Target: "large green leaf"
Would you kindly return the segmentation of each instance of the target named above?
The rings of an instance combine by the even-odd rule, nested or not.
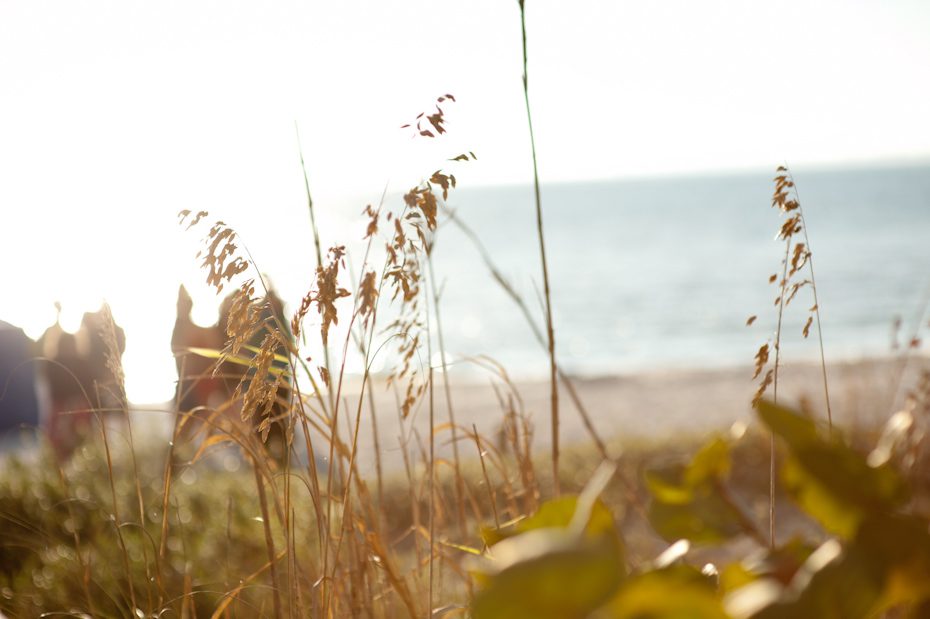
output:
[[[772,431],[784,439],[789,449],[789,454],[783,469],[783,483],[805,511],[815,518],[829,531],[848,539],[854,536],[860,523],[869,516],[893,512],[907,497],[906,484],[888,463],[873,467],[868,464],[866,458],[838,440],[823,438],[812,421],[787,408],[761,401],[758,408],[760,417]]]
[[[779,436],[793,449],[820,441],[818,430],[815,423],[810,419],[789,408],[764,400],[757,402],[756,408],[760,418],[770,430]]]
[[[569,528],[578,507],[579,497],[575,495],[566,495],[546,502],[533,515],[498,528],[486,527],[481,529],[481,535],[487,546],[492,546],[503,540],[526,532],[543,528]],[[608,536],[619,540],[611,510],[599,499],[594,502],[584,530],[586,536],[594,538]]]
[[[613,463],[604,463],[596,470],[580,496],[566,496],[544,503],[536,513],[504,530],[484,531],[486,541],[489,532],[499,539],[488,551],[488,555],[475,565],[473,571],[483,586],[472,600],[472,614],[475,619],[490,619],[520,617],[559,618],[586,617],[611,596],[627,573],[622,544],[615,527],[612,513],[598,498],[616,470]]]
[[[721,438],[717,437],[708,442],[699,450],[688,464],[675,462],[652,468],[645,473],[646,485],[655,498],[663,502],[673,504],[685,504],[693,500],[696,491],[710,487],[725,479],[730,469],[729,445]]]
[[[694,486],[726,479],[729,473],[731,463],[729,445],[723,438],[716,437],[704,445],[694,456],[685,471],[685,482],[689,485]]]
[[[687,473],[687,466],[681,463],[670,463],[664,465],[651,468],[645,472],[644,477],[647,488],[655,500],[672,505],[687,505],[694,499],[695,489],[693,485],[686,483]]]
[[[724,541],[743,531],[739,517],[734,508],[714,492],[708,492],[685,504],[666,503],[658,500],[652,502],[649,509],[649,520],[655,531],[667,540],[686,539],[696,543],[710,543]]]
[[[907,489],[902,479],[890,466],[885,465],[875,468],[868,466],[864,457],[844,445],[819,443],[794,450],[787,459],[783,469],[783,484],[804,510],[819,521],[827,530],[848,539],[854,535],[860,523],[869,516],[893,511],[907,496]]]
[[[644,573],[628,579],[623,583],[614,597],[594,615],[594,619],[728,619],[715,592],[713,582],[694,568],[682,564],[669,567]]]
[[[645,475],[646,485],[653,497],[649,512],[650,523],[657,532],[669,541],[684,538],[696,543],[709,543],[723,541],[742,532],[745,528],[740,514],[732,502],[722,495],[724,481],[730,470],[729,445],[721,438],[715,438],[703,446],[688,464],[672,463],[650,469]]]
[[[810,556],[777,601],[752,615],[755,619],[787,619],[797,617],[820,617],[842,619],[876,617],[891,609],[913,609],[930,599],[930,534],[925,520],[913,517],[884,515],[866,519],[861,523],[855,537],[844,547],[836,540],[828,541]],[[920,617],[919,612],[894,616]]]
[[[874,563],[878,565],[882,572],[883,592],[878,604],[880,611],[903,605],[914,605],[930,600],[930,536],[927,520],[906,516],[880,516],[866,520],[860,527],[854,543]]]
[[[605,544],[584,536],[577,536],[563,528],[541,528],[503,540],[494,546],[494,560],[484,563],[489,572],[486,584],[475,596],[472,603],[472,616],[476,619],[509,619],[516,618],[565,619],[586,617],[611,596],[623,578],[625,569],[622,559],[612,544]]]

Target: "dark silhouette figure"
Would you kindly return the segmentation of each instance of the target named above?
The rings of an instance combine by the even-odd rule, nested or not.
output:
[[[258,315],[263,324],[247,343],[250,348],[243,347],[238,354],[239,362],[225,361],[217,365],[217,359],[198,354],[190,349],[224,350],[227,342],[227,328],[234,295],[227,296],[221,304],[217,324],[204,328],[193,323],[191,316],[193,303],[185,288],[181,285],[178,295],[176,320],[171,343],[176,359],[179,377],[176,397],[177,411],[185,416],[183,436],[194,436],[208,417],[213,427],[227,429],[238,427],[241,432],[257,433],[262,417],[258,413],[246,422],[241,419],[242,397],[248,390],[254,377],[255,370],[242,362],[252,357],[261,345],[268,328],[286,329],[287,322],[284,318],[283,301],[271,290],[267,298],[260,301],[263,306]],[[282,461],[286,452],[285,430],[288,394],[286,388],[280,388],[270,414],[275,421],[271,425],[265,445],[266,450],[275,460]],[[277,354],[287,354],[282,348]]]
[[[38,342],[39,354],[49,361],[41,365],[49,397],[46,430],[50,441],[59,457],[66,458],[89,433],[95,412],[103,417],[120,412],[126,404],[123,388],[108,361],[118,367],[125,348],[125,335],[123,329],[113,323],[108,310],[102,308],[98,311],[84,313],[79,330],[72,335],[62,328],[60,322],[60,305],[56,304],[59,314],[55,324],[46,330]]]
[[[218,325],[203,327],[196,325],[191,318],[193,302],[183,285],[179,289],[177,303],[177,314],[171,341],[172,351],[175,356],[178,374],[178,382],[176,394],[176,402],[179,413],[189,413],[199,408],[214,408],[227,399],[232,392],[221,376],[214,377],[214,360],[191,351],[192,348],[219,350],[223,348],[224,338]]]
[[[4,321],[0,321],[0,449],[17,445],[22,431],[37,431],[40,422],[35,365],[33,361],[35,354],[35,343],[24,334],[22,330]]]
[[[288,386],[282,386],[277,389],[275,401],[268,415],[272,420],[265,442],[266,452],[275,460],[280,463],[284,462],[287,450],[286,434],[290,409],[290,392]],[[262,325],[249,343],[254,348],[260,347],[268,331],[272,329],[279,330],[286,339],[290,337],[288,322],[284,313],[284,303],[269,284],[266,297],[260,301],[262,305],[259,316]],[[255,372],[254,368],[247,368],[240,391],[244,393]],[[253,430],[257,432],[263,420],[262,416],[256,413],[250,420]],[[274,353],[287,357],[290,353],[279,344]],[[228,318],[228,305],[224,303],[227,311],[221,315],[221,324],[225,325]],[[290,369],[276,361],[275,366],[280,369]],[[249,355],[253,354],[250,350]]]

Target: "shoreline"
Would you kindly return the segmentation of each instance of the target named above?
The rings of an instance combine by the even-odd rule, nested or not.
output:
[[[751,427],[757,423],[750,404],[759,382],[751,380],[753,367],[747,365],[724,368],[668,368],[618,375],[574,378],[575,388],[600,437],[608,446],[620,448],[640,442],[672,441],[683,436],[698,437],[727,430],[737,421]],[[877,357],[829,363],[827,373],[834,424],[840,428],[875,429],[902,406],[907,392],[922,371],[930,369],[930,358],[914,353],[907,360],[903,377],[901,357]],[[513,381],[513,393],[500,378],[478,381],[459,376],[452,370],[449,388],[457,426],[470,429],[473,423],[488,441],[497,435],[504,414],[500,401],[512,401],[516,409],[528,415],[535,429],[532,447],[542,455],[550,444],[549,381]],[[387,389],[385,379],[376,376],[370,384],[374,398],[382,463],[386,468],[403,467],[399,436],[407,436],[414,454],[420,451],[411,443],[429,437],[429,392],[401,424],[394,389]],[[778,400],[790,406],[805,406],[827,423],[820,363],[788,361],[781,366]],[[562,386],[560,402],[560,442],[564,447],[583,447],[592,441],[577,411]],[[433,395],[437,453],[443,457],[451,455],[445,388],[441,372],[436,374]],[[368,398],[366,393],[359,436],[359,464],[364,471],[374,466],[374,443]],[[339,425],[345,434],[344,422],[356,419],[359,381],[351,381],[345,385]],[[170,403],[148,407],[136,406],[134,418],[154,429],[161,425],[152,414],[162,410],[163,419],[168,419]],[[460,454],[469,459],[476,449],[473,441],[460,439]]]
[[[698,436],[729,429],[737,421],[751,427],[757,423],[750,404],[759,382],[751,380],[753,368],[747,365],[733,368],[702,368],[657,370],[623,375],[575,379],[576,390],[598,433],[606,444],[620,446],[641,441],[659,441],[683,435]],[[903,404],[908,388],[914,384],[920,372],[930,368],[930,359],[914,354],[907,362],[903,378],[898,381],[902,366],[900,358],[874,358],[828,364],[827,373],[834,424],[839,427],[865,429],[878,427]],[[456,420],[460,426],[470,427],[473,422],[484,436],[493,436],[502,417],[499,401],[489,384],[460,382],[450,373],[450,388]],[[827,422],[820,363],[782,363],[778,400],[793,407],[804,405]],[[525,411],[531,415],[535,427],[534,448],[540,452],[550,444],[548,381],[524,381],[515,384]],[[592,441],[578,413],[562,388],[560,402],[560,439],[563,446],[581,446]],[[387,437],[397,436],[399,427],[392,394],[375,386],[375,397],[382,448]],[[434,397],[435,423],[437,427],[448,422],[442,379],[438,377]],[[422,437],[429,436],[428,410],[424,401],[412,423]],[[370,425],[365,407],[360,440],[366,440],[364,453],[370,453]],[[474,452],[474,444],[467,444],[465,450]],[[444,438],[437,441],[437,445],[447,442]],[[766,396],[773,396],[770,386]]]

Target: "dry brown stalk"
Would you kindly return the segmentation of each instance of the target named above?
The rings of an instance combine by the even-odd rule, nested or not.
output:
[[[270,515],[265,490],[264,483],[259,468],[253,464],[253,468],[258,495],[262,516],[262,522],[269,559],[269,569],[273,598],[275,617],[279,619],[283,616],[282,612],[280,596],[280,585],[277,573],[275,545],[271,529]]]
[[[461,536],[465,538],[464,485],[461,473],[459,448],[456,423],[449,379],[449,370],[446,357],[446,350],[443,337],[440,306],[440,296],[436,286],[432,254],[433,245],[427,247],[427,261],[430,289],[432,293],[433,307],[436,323],[436,330],[439,346],[443,379],[444,392],[449,422],[451,428],[453,455],[456,501],[458,512],[459,531]]]
[[[102,317],[100,326],[101,334],[105,348],[106,367],[110,371],[115,393],[112,394],[116,400],[126,426],[129,443],[129,450],[133,473],[133,478],[138,510],[138,523],[141,531],[145,531],[145,510],[131,419],[129,413],[129,406],[125,391],[125,377],[121,361],[121,354],[118,343],[115,324],[109,304],[104,303],[101,311]],[[147,600],[149,608],[153,607],[151,584],[154,579],[152,575],[148,557],[148,544],[142,544],[143,561],[146,577],[146,588]]]
[[[317,261],[317,269],[323,268],[324,264],[323,260],[321,243],[319,237],[319,233],[315,216],[315,209],[310,190],[309,183],[300,137],[298,125],[295,120],[295,133],[297,142],[301,168],[303,175],[305,193],[307,200],[310,217],[313,236],[315,253]],[[329,350],[324,341],[323,349],[324,363],[327,373],[332,374],[332,368]],[[329,410],[333,410],[334,404],[332,398],[332,393],[330,390]],[[294,330],[294,336],[296,340],[298,336]]]
[[[129,596],[133,609],[133,614],[138,607],[137,601],[131,573],[129,557],[122,529],[116,490],[111,450],[105,422],[99,413],[94,414],[100,426],[106,459],[109,485],[111,495],[113,524],[116,532],[128,584]]]
[[[472,426],[474,439],[479,457],[480,462],[486,488],[488,493],[488,497],[494,518],[495,528],[500,528],[500,522],[496,505],[496,499],[488,475],[484,459],[484,451],[482,450],[480,436],[474,423]]]

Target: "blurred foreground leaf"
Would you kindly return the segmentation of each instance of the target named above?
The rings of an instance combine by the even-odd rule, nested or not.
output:
[[[710,543],[724,541],[746,530],[746,520],[726,494],[723,485],[730,469],[729,447],[726,441],[718,437],[704,445],[688,465],[672,464],[652,469],[646,472],[645,480],[653,499],[649,511],[649,521],[656,531],[669,541],[684,538],[697,543]]]
[[[524,533],[502,541],[495,546],[495,561],[500,563],[500,570],[490,576],[485,587],[475,595],[472,606],[472,616],[476,619],[508,619],[526,617],[561,619],[586,616],[610,597],[622,580],[625,568],[620,557],[611,545],[572,535],[563,529],[545,528]]]
[[[483,531],[482,535],[490,547],[486,557],[474,564],[473,572],[482,587],[472,600],[472,616],[476,619],[500,619],[517,617],[556,618],[586,617],[614,593],[626,574],[623,546],[615,526],[612,512],[598,497],[615,471],[614,464],[604,463],[593,475],[584,491],[578,496],[566,496],[547,502],[533,515],[508,527]]]
[[[593,616],[597,619],[728,619],[716,594],[714,581],[691,566],[677,565],[667,568],[651,571],[630,578],[623,583],[615,596]]]
[[[492,546],[505,539],[530,531],[542,528],[567,528],[572,522],[578,503],[578,496],[568,495],[544,503],[535,514],[499,528],[484,527],[480,530],[482,538],[488,546]],[[611,510],[598,498],[592,507],[591,514],[585,527],[585,534],[589,537],[598,537],[602,535],[609,535],[616,538],[617,534]]]
[[[865,457],[838,440],[823,439],[812,421],[789,409],[763,401],[758,404],[759,415],[765,424],[786,442],[789,453],[783,469],[783,485],[806,512],[815,518],[829,531],[848,539],[854,536],[859,524],[868,517],[891,513],[907,499],[908,493],[904,481],[890,465],[870,466]]]

